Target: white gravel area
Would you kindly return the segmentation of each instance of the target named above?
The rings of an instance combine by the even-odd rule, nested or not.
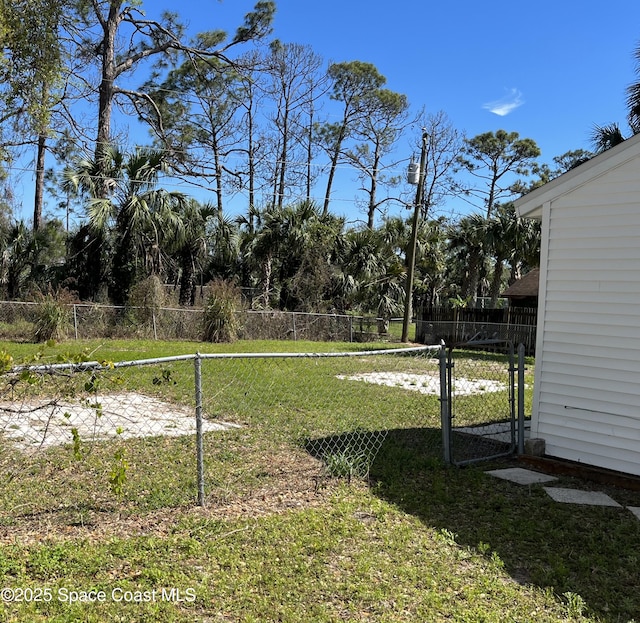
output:
[[[338,379],[357,381],[405,389],[431,395],[440,395],[440,379],[438,373],[428,373],[422,374],[391,372],[373,372],[353,375],[339,375]],[[476,395],[507,390],[507,384],[498,381],[481,379],[473,380],[462,378],[457,378],[455,383],[454,394],[459,396],[466,395]]]
[[[94,400],[84,402],[35,400],[21,403],[0,403],[0,435],[10,440],[20,449],[25,451],[69,443],[73,441],[72,429],[76,429],[81,441],[102,440],[116,437],[125,438],[156,436],[177,436],[194,434],[196,429],[195,409],[165,402],[158,399],[132,392],[101,396]],[[219,431],[239,427],[234,424],[204,419],[203,431]]]

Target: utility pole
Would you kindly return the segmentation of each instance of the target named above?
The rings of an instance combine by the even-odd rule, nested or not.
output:
[[[405,344],[408,340],[408,333],[412,315],[412,308],[413,286],[415,267],[415,258],[421,209],[423,200],[426,162],[428,134],[423,130],[422,141],[421,154],[418,174],[416,194],[414,204],[414,212],[412,222],[411,238],[407,253],[406,262],[407,266],[405,290],[405,303],[402,334],[401,341]]]

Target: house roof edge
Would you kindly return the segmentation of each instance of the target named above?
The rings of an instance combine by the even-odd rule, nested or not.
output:
[[[545,203],[571,191],[593,178],[636,157],[640,157],[640,134],[636,134],[618,145],[595,156],[586,162],[533,190],[515,201],[514,206],[519,217],[540,218],[542,214],[542,208]]]

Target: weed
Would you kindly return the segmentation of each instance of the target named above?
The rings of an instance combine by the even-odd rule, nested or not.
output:
[[[126,457],[124,449],[120,447],[114,454],[114,464],[109,478],[109,482],[112,493],[118,496],[122,495],[127,476],[127,471],[129,466]]]
[[[82,449],[82,445],[80,436],[77,428],[73,427],[71,430],[72,438],[72,451],[73,455],[76,460],[80,460],[83,458]]]
[[[0,350],[0,374],[9,371],[13,367],[14,363],[13,357],[7,352],[3,350]]]
[[[114,453],[113,457],[114,461],[109,478],[109,484],[112,492],[117,496],[122,496],[124,490],[124,486],[127,480],[127,474],[129,467],[124,447],[119,447]],[[115,433],[120,436],[124,431],[119,426]]]
[[[477,546],[477,549],[480,554],[485,555],[490,552],[491,548],[490,545],[481,541]]]
[[[349,447],[340,451],[325,453],[323,457],[327,472],[331,477],[346,478],[349,480],[353,477],[364,477],[369,474],[370,460],[367,452]]]
[[[562,594],[566,598],[567,606],[567,615],[570,617],[579,618],[584,614],[586,606],[584,599],[578,594],[573,592],[566,592]]]
[[[152,381],[153,385],[160,385],[164,384],[177,385],[177,381],[172,378],[172,374],[171,370],[166,369],[162,371],[161,376],[155,376]]]
[[[441,542],[451,546],[457,545],[456,538],[458,536],[448,529],[443,528],[436,533],[435,538]]]

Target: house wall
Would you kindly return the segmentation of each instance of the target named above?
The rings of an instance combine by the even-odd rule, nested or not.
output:
[[[545,204],[543,208],[543,246],[541,260],[541,289],[532,434],[544,438],[549,455],[634,474],[640,474],[640,175],[640,157],[612,169]]]

